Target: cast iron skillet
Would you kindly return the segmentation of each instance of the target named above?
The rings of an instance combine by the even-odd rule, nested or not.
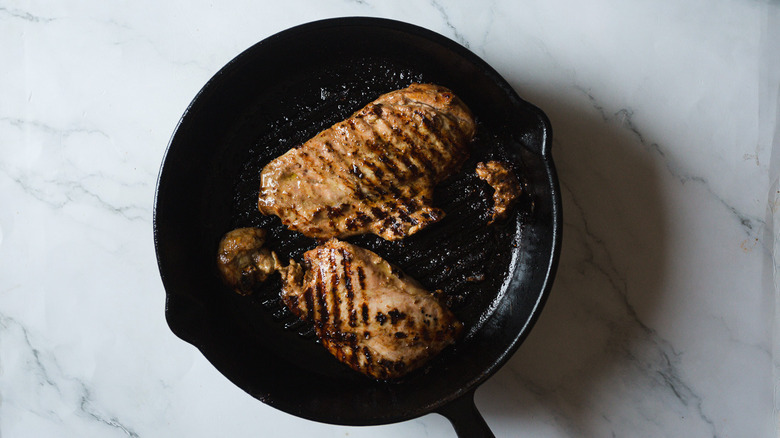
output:
[[[561,211],[559,188],[550,152],[552,128],[541,110],[520,99],[495,70],[465,48],[436,33],[402,22],[371,18],[341,18],[314,22],[283,31],[249,48],[226,65],[201,90],[185,112],[171,140],[159,174],[154,215],[154,233],[159,267],[167,295],[166,318],[173,333],[197,347],[227,378],[259,400],[291,414],[316,421],[347,425],[372,425],[401,421],[436,411],[450,419],[460,437],[493,436],[473,404],[474,389],[506,362],[532,328],[550,291],[560,249]],[[310,327],[294,319],[278,300],[279,279],[272,280],[251,297],[241,297],[222,286],[215,269],[216,246],[223,233],[239,226],[261,226],[271,230],[269,245],[283,257],[301,260],[302,253],[318,243],[284,228],[276,217],[264,217],[256,210],[259,171],[270,160],[347,116],[383,93],[406,86],[413,82],[432,82],[449,87],[470,106],[478,120],[478,136],[470,146],[472,157],[458,174],[436,188],[434,203],[448,213],[444,220],[401,242],[387,242],[372,236],[359,236],[348,241],[375,251],[432,290],[441,289],[448,304],[468,329],[465,336],[423,368],[396,382],[373,381],[339,363],[318,344]],[[525,195],[509,219],[487,226],[492,190],[473,174],[476,161],[498,159],[510,162],[522,179]]]

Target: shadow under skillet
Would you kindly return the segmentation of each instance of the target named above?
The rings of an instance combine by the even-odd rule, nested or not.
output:
[[[593,422],[604,421],[592,403],[625,367],[631,368],[638,345],[656,341],[654,331],[643,323],[653,315],[663,298],[663,281],[668,241],[668,216],[660,181],[663,166],[634,132],[617,122],[618,114],[602,114],[603,110],[592,105],[584,94],[575,95],[569,103],[558,96],[538,95],[515,86],[516,90],[547,113],[553,126],[553,155],[559,172],[564,214],[562,252],[556,280],[549,299],[533,331],[512,359],[476,392],[476,403],[494,430],[517,430],[542,418],[550,418],[576,436],[593,436]],[[650,360],[664,362],[663,352]]]

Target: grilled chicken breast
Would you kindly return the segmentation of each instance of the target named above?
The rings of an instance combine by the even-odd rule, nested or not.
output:
[[[355,370],[378,379],[397,378],[419,367],[454,341],[462,329],[462,325],[448,309],[418,283],[371,251],[332,239],[304,254],[305,274],[292,263],[288,271],[283,273],[284,283],[282,298],[286,305],[299,317],[313,322],[316,332],[322,343],[335,357]]]
[[[445,213],[431,205],[433,187],[456,171],[468,157],[467,144],[475,134],[475,121],[466,105],[449,90],[441,86],[426,84],[413,84],[407,88],[384,94],[348,118],[323,131],[297,148],[292,149],[269,163],[262,171],[258,207],[263,214],[279,216],[286,226],[307,236],[321,239],[373,233],[388,240],[402,239],[441,219]]]
[[[417,282],[373,252],[333,239],[305,253],[303,266],[291,260],[288,266],[281,265],[276,254],[264,247],[265,231],[258,228],[242,228],[227,233],[220,243],[217,259],[219,270],[226,284],[242,295],[250,294],[258,284],[277,271],[281,274],[283,286],[281,293],[282,302],[299,318],[311,322],[323,346],[339,360],[357,371],[378,379],[397,378],[420,367],[428,360],[454,341],[462,330],[462,325],[450,311]]]

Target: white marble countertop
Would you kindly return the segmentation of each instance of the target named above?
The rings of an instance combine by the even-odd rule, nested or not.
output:
[[[420,25],[459,41],[496,68],[524,98],[543,109],[551,119],[564,203],[564,244],[556,283],[536,328],[506,366],[477,390],[476,404],[497,436],[572,437],[770,437],[779,434],[775,402],[777,341],[773,254],[776,244],[780,134],[777,109],[780,72],[780,7],[760,1],[560,1],[414,2],[289,0],[284,2],[137,1],[128,3],[0,0],[0,265],[0,437],[298,437],[453,437],[453,427],[436,413],[400,424],[356,428],[313,423],[270,408],[237,388],[212,367],[196,349],[173,335],[164,321],[164,291],[158,273],[152,237],[152,210],[157,172],[170,135],[186,106],[205,82],[229,60],[252,44],[288,27],[323,18],[360,15],[392,18]]]

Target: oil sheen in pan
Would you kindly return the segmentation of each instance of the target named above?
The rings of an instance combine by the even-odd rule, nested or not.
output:
[[[477,177],[474,170],[477,162],[495,159],[511,162],[522,181],[522,164],[512,160],[504,147],[502,138],[485,129],[477,114],[477,135],[469,146],[471,156],[458,173],[437,186],[434,193],[434,204],[445,211],[446,217],[441,221],[402,241],[390,242],[372,235],[356,236],[345,240],[375,252],[416,279],[430,291],[440,290],[447,304],[466,327],[467,332],[478,329],[481,315],[500,289],[510,266],[513,245],[519,245],[515,217],[487,226],[492,200],[492,189]],[[269,117],[267,109],[260,105],[245,122],[238,125],[230,141],[243,142],[247,145],[231,145],[231,148],[246,150],[243,169],[235,178],[235,193],[232,205],[232,227],[257,226],[269,230],[268,244],[284,260],[291,258],[301,261],[304,252],[315,247],[317,242],[283,226],[277,217],[260,215],[257,206],[260,172],[269,161],[350,115],[383,93],[408,86],[412,82],[435,82],[411,67],[379,59],[361,58],[345,63],[321,67],[319,71],[307,73],[311,79],[304,81],[291,80],[296,92],[285,93],[285,86],[277,87],[278,94],[266,100],[277,101],[287,112]],[[243,304],[271,313],[279,323],[305,337],[315,339],[312,326],[301,322],[288,311],[279,298],[280,282],[276,278],[264,284],[252,297],[242,297]],[[526,215],[532,204],[522,196],[513,214]]]

